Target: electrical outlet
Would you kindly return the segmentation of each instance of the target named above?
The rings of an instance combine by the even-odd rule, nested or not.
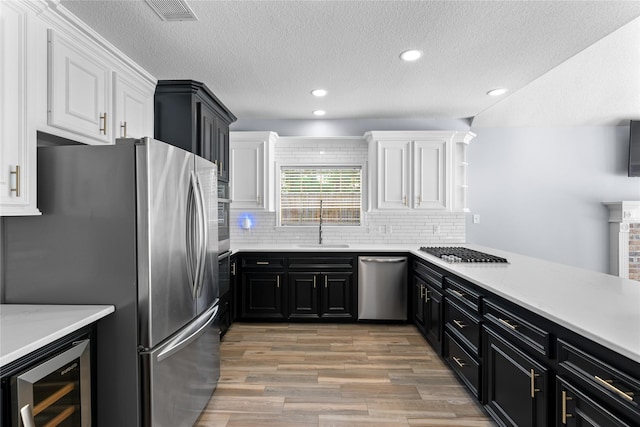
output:
[[[480,222],[480,215],[478,214],[474,214],[472,219],[474,224],[479,224]]]

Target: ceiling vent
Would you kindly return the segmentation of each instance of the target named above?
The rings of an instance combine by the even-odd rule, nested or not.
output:
[[[146,2],[163,21],[198,21],[197,17],[185,0],[145,0]]]

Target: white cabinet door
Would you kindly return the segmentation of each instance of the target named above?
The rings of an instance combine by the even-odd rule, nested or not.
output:
[[[240,144],[232,144],[231,149],[231,205],[232,209],[265,209],[265,199],[263,189],[263,185],[265,178],[264,164],[265,162],[265,144],[262,140],[255,142],[243,142]]]
[[[91,55],[89,51],[81,49],[76,42],[69,40],[60,34],[50,29],[48,33],[49,49],[49,72],[48,124],[61,129],[88,137],[97,143],[112,143],[111,128],[112,117],[108,114],[111,110],[110,81],[111,69],[96,55]]]
[[[446,172],[447,159],[446,150],[448,141],[442,140],[440,141],[414,141],[413,152],[413,207],[417,209],[447,209],[448,205],[447,194],[447,170]]]
[[[153,136],[154,132],[153,114],[154,102],[154,87],[147,88],[144,82],[137,81],[133,77],[116,72],[113,75],[114,93],[114,113],[113,128],[112,132],[115,138],[140,138],[148,136]]]
[[[378,209],[408,209],[410,206],[409,199],[411,194],[410,181],[410,141],[380,141],[378,144],[378,162],[377,169],[378,173],[377,188],[377,205]]]
[[[275,143],[278,137],[276,132],[250,132],[237,131],[229,133],[230,151],[230,193],[232,210],[245,209],[275,211],[275,185],[274,152]]]
[[[30,38],[28,29],[32,22],[28,13],[13,2],[0,2],[0,169],[0,216],[15,215],[40,215],[36,205],[36,131],[31,129],[33,119],[29,114],[28,106],[29,86],[33,81],[29,73],[33,65],[30,60],[29,42]]]

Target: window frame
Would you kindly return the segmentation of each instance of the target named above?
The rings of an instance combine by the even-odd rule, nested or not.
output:
[[[323,223],[323,228],[330,227],[336,227],[342,229],[356,228],[359,229],[366,226],[365,219],[367,203],[368,187],[368,170],[366,162],[342,162],[338,161],[326,162],[316,162],[309,161],[305,162],[275,162],[275,181],[276,189],[275,193],[276,229],[302,229],[306,228],[317,229],[319,225],[282,225],[281,220],[281,176],[282,168],[360,168],[361,172],[361,219],[359,225],[340,225]]]

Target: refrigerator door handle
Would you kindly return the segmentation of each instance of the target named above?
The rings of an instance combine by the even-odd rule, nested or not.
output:
[[[216,318],[219,308],[218,300],[217,299],[212,307],[211,307],[196,320],[174,338],[164,345],[165,348],[160,351],[155,359],[159,362],[171,356],[190,344],[193,341],[198,338],[201,334]]]
[[[193,172],[190,178],[186,210],[186,251],[187,273],[192,295],[195,295],[196,283],[196,271],[194,271],[194,264],[197,264],[194,260],[196,243],[195,240],[195,224],[196,218],[194,213],[196,201],[196,184]]]
[[[196,264],[196,272],[193,293],[194,300],[199,295],[203,285],[206,260],[206,254],[208,242],[206,208],[204,202],[204,192],[195,172],[192,172],[192,178],[194,185],[194,191],[196,202],[196,211],[198,223],[198,245],[197,250],[199,251]]]

